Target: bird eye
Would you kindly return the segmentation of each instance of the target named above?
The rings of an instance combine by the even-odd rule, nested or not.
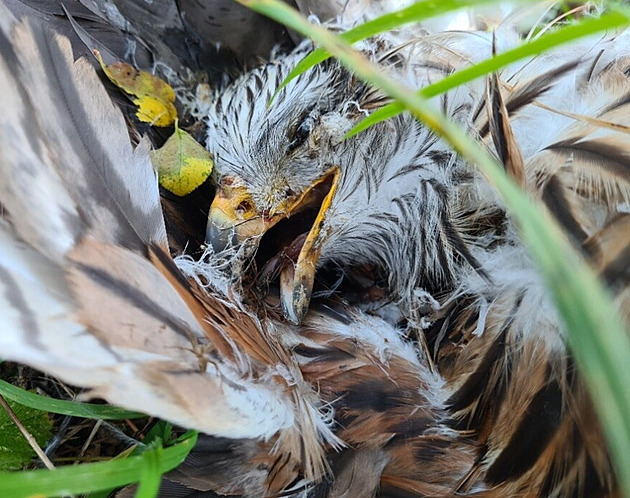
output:
[[[313,128],[314,124],[314,120],[311,112],[304,117],[296,128],[291,138],[291,141],[288,147],[289,152],[294,150],[304,144],[311,132]]]
[[[252,205],[249,201],[245,200],[242,200],[238,205],[235,211],[240,217],[244,214],[253,210],[253,206]]]

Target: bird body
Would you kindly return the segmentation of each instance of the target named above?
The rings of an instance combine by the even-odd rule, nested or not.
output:
[[[182,496],[182,488],[230,496],[619,496],[619,491],[590,398],[566,347],[563,327],[511,216],[484,177],[421,124],[404,114],[344,141],[351,126],[389,100],[332,61],[313,68],[271,98],[290,69],[312,48],[307,43],[219,89],[206,115],[207,145],[215,157],[218,187],[206,236],[215,248],[199,261],[183,256],[171,260],[155,174],[148,161],[146,140],[133,149],[121,114],[104,91],[93,69],[83,60],[74,62],[67,39],[2,14],[0,53],[0,197],[0,308],[7,325],[0,336],[2,357],[30,364],[124,407],[140,410],[208,433],[186,463],[166,479],[163,496]],[[555,217],[614,292],[620,309],[628,316],[628,156],[630,32],[590,39],[509,67],[486,81],[478,80],[433,99],[435,110],[449,115],[500,159],[514,178]],[[365,42],[360,49],[407,86],[424,87],[518,42],[518,36],[509,30],[496,33],[438,33],[398,46],[383,38]],[[377,300],[345,294],[343,285],[321,297],[311,293],[326,284],[330,267],[350,283],[381,281]]]
[[[342,139],[356,123],[385,100],[334,62],[313,68],[276,94],[277,88],[304,53],[299,51],[247,74],[218,96],[208,118],[208,147],[215,155],[219,179],[249,198],[244,215],[235,225],[225,218],[225,199],[216,200],[210,214],[209,237],[236,226],[236,242],[257,247],[265,241],[267,226],[242,238],[238,232],[260,218],[255,214],[248,220],[246,212],[279,213],[336,165],[340,175],[322,221],[300,231],[317,229],[318,251],[314,262],[321,268],[333,265],[350,273],[354,265],[373,264],[384,278],[388,299],[397,303],[410,329],[423,331],[428,358],[433,358],[450,394],[447,404],[458,428],[474,433],[482,449],[468,481],[462,480],[458,492],[471,491],[480,472],[502,497],[536,492],[544,495],[599,494],[612,486],[608,459],[593,442],[601,437],[587,393],[567,352],[562,325],[510,216],[483,176],[460,158],[423,125],[406,114],[380,124],[347,140]],[[628,32],[591,39],[509,67],[487,82],[478,80],[432,100],[437,112],[444,112],[487,146],[534,197],[539,198],[567,230],[569,238],[595,262],[620,268],[622,255],[608,257],[605,244],[592,253],[588,247],[608,230],[624,230],[630,177],[618,169],[628,154],[628,42]],[[510,33],[439,33],[416,40],[399,49],[382,40],[370,40],[361,47],[365,54],[384,65],[388,73],[414,89],[425,87],[456,71],[512,46],[518,39]],[[313,258],[301,255],[282,264],[280,282],[285,317],[298,322],[303,310],[299,279],[291,280],[303,264],[314,271]],[[626,278],[617,292],[621,308],[628,309]],[[598,483],[588,476],[603,476]]]

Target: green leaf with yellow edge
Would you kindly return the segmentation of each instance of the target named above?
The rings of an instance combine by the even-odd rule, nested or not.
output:
[[[0,407],[0,470],[18,470],[31,461],[36,455],[34,451],[6,411]],[[50,438],[53,425],[52,421],[47,413],[7,400],[16,416],[41,447],[45,445]]]
[[[151,152],[151,160],[158,173],[160,185],[176,195],[181,196],[187,195],[204,183],[212,171],[214,163],[211,154],[189,134],[176,125],[174,132],[160,149]]]
[[[163,127],[172,125],[177,118],[177,112],[174,105],[175,99],[175,92],[165,81],[145,71],[138,70],[129,64],[121,61],[109,65],[105,64],[98,50],[93,50],[94,54],[106,75],[114,85],[135,98],[131,98],[132,102],[138,106],[137,117],[141,121],[150,123],[155,126]]]

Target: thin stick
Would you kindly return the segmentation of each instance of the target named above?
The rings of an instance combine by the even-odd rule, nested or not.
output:
[[[6,401],[2,395],[0,395],[0,405],[4,408],[27,441],[47,468],[54,471],[55,467],[51,461],[38,444],[35,439],[26,429],[16,415],[10,406]]]
[[[89,445],[90,445],[96,434],[100,428],[103,422],[103,420],[97,420],[93,427],[92,431],[91,432],[80,451],[78,458],[82,458],[84,455]]]

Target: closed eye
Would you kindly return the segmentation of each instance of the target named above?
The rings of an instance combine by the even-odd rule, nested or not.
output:
[[[315,120],[313,116],[313,112],[311,111],[304,116],[299,123],[292,135],[291,140],[287,149],[289,153],[296,149],[305,143],[314,127],[315,123]]]

